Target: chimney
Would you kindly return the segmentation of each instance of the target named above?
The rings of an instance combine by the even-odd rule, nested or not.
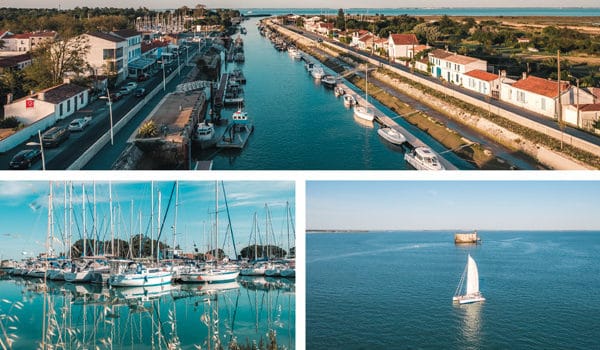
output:
[[[7,96],[7,104],[11,104],[13,101],[13,95],[12,93],[8,93]]]
[[[522,79],[526,79],[527,77],[527,72],[523,72],[522,75]]]

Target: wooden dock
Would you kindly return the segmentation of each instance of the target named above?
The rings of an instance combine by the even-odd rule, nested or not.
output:
[[[224,73],[221,77],[218,88],[217,89],[214,93],[213,102],[213,106],[218,109],[222,108],[224,105],[225,91],[226,89],[229,76],[228,73]]]
[[[228,125],[222,136],[218,140],[216,144],[216,148],[229,148],[240,149],[244,148],[250,136],[254,129],[254,126],[251,124],[245,125],[241,125],[233,123]]]
[[[369,102],[366,101],[362,95],[356,93],[344,83],[338,82],[337,85],[344,89],[345,93],[352,95],[356,100],[359,105],[368,107],[375,112],[375,122],[383,126],[392,128],[398,131],[406,137],[408,145],[412,148],[421,147],[429,147],[426,144],[397,123],[390,117],[386,115]],[[436,154],[439,160],[446,170],[456,170],[459,169],[438,153]]]

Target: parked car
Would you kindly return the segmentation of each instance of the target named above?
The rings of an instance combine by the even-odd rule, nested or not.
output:
[[[70,133],[66,127],[62,126],[57,126],[52,128],[45,132],[42,136],[42,141],[43,147],[52,148],[57,147],[69,137]]]
[[[71,122],[68,127],[69,132],[70,131],[83,131],[84,128],[88,126],[92,119],[91,117],[85,117],[83,118],[77,118],[71,121]]]
[[[148,80],[149,78],[149,74],[145,73],[142,73],[144,74],[140,74],[137,78],[138,83],[139,82]]]
[[[324,42],[323,41],[323,39],[321,38],[317,38],[317,42],[320,43]]]
[[[20,151],[14,156],[8,166],[12,169],[23,169],[30,168],[32,164],[36,162],[37,160],[41,158],[41,153],[40,149],[25,149]]]
[[[146,89],[144,88],[137,88],[134,92],[134,96],[140,98],[145,96],[146,94]]]
[[[110,94],[110,96],[111,102],[115,102],[119,100],[123,97],[123,94],[119,91],[117,91]]]
[[[124,87],[128,89],[130,91],[132,91],[137,88],[138,84],[135,82],[128,82]]]

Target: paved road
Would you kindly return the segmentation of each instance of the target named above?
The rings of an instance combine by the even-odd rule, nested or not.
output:
[[[62,170],[66,169],[103,135],[110,131],[109,109],[106,100],[97,99],[81,110],[55,124],[59,126],[68,125],[73,119],[92,115],[92,123],[81,132],[72,132],[70,137],[57,148],[49,149],[44,149],[45,160],[47,170]],[[112,104],[113,120],[113,125],[125,116],[134,106],[142,101],[131,94]],[[36,135],[10,151],[0,155],[0,169],[9,169],[8,164],[15,154],[25,148],[32,148],[25,143],[39,141]],[[165,94],[173,90],[180,79],[176,77],[168,86],[167,92],[159,92],[152,100],[146,101],[146,105],[141,112],[151,110]],[[137,86],[146,88],[147,93],[162,83],[162,71],[160,68],[151,78],[144,82],[140,82]],[[41,170],[43,164],[39,161],[32,165],[31,170]],[[177,62],[173,62],[171,65],[167,66],[167,70],[177,70]],[[185,76],[184,72],[188,72],[190,68],[184,66],[182,62],[181,78]],[[190,51],[194,51],[198,44],[194,42]],[[109,170],[110,166],[101,169]],[[134,118],[129,124],[136,122]]]
[[[561,127],[558,122],[543,115],[535,113],[503,101],[493,99],[488,102],[485,96],[456,85],[449,84],[444,86],[479,100],[490,103],[492,105],[517,114],[537,122],[555,130],[560,131]],[[355,53],[378,61],[383,64],[387,64],[404,71],[410,73],[410,68],[394,62],[390,62],[386,59],[352,47],[322,36],[312,33],[302,32],[292,26],[287,26],[286,28],[303,35],[313,40],[321,39],[341,48],[349,50]],[[600,145],[600,137],[570,126],[566,125],[562,127],[565,134],[580,138],[596,145]],[[416,71],[412,74],[428,80],[437,84],[442,85],[438,78]]]

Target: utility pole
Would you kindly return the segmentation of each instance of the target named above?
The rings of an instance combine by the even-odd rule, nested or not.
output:
[[[557,50],[557,66],[558,82],[558,86],[557,111],[557,118],[561,132],[561,147],[560,145],[561,151],[563,148],[563,126],[562,115],[561,94],[561,79],[560,58],[560,50]]]

